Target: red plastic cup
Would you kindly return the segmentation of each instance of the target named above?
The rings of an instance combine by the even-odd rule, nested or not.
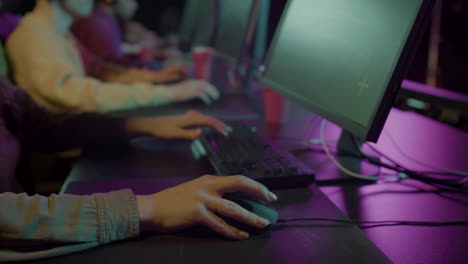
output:
[[[144,62],[148,62],[152,60],[153,58],[153,51],[151,46],[149,45],[142,45],[140,48],[140,60]]]
[[[264,108],[266,123],[271,124],[281,124],[283,121],[284,100],[282,96],[276,92],[270,89],[265,87],[264,90]]]
[[[196,47],[192,49],[192,56],[194,64],[195,76],[196,79],[209,80],[210,80],[211,71],[212,55],[212,49],[208,47]]]

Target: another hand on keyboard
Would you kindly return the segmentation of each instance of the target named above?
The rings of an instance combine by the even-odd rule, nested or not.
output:
[[[184,115],[154,118],[143,118],[129,119],[126,124],[127,131],[131,134],[138,135],[149,135],[164,139],[173,140],[178,139],[193,140],[199,138],[202,134],[203,130],[200,128],[196,128],[201,126],[208,127],[216,131],[224,136],[229,134],[231,128],[221,121],[213,117],[205,115],[196,111],[189,111]]]
[[[188,101],[194,99],[200,99],[206,104],[210,104],[214,101],[219,99],[220,95],[219,91],[211,84],[203,80],[188,80],[177,84],[171,85],[171,89],[173,94],[173,98],[175,102],[183,102]]]
[[[165,83],[177,81],[187,77],[188,74],[186,68],[182,66],[168,66],[159,71],[154,71],[153,74],[153,82],[156,83]]]

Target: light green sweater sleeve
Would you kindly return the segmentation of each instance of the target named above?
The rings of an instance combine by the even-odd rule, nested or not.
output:
[[[17,248],[0,247],[0,261],[20,261],[52,257],[72,253],[114,241],[135,237],[139,235],[139,216],[137,203],[134,195],[129,189],[105,194],[95,194],[91,196],[59,195],[44,196],[7,193],[0,194],[0,240],[16,244],[15,241],[40,241],[44,243],[44,250],[24,251],[18,251]],[[60,243],[64,246],[47,247],[47,242]]]
[[[78,113],[89,112],[107,113],[144,107],[154,107],[168,104],[172,102],[171,88],[163,85],[154,85],[150,83],[136,83],[130,84],[103,82],[97,79],[88,77],[84,74],[83,63],[77,47],[73,40],[57,33],[54,28],[41,17],[34,13],[30,13],[24,17],[20,24],[10,36],[5,47],[10,64],[13,79],[19,87],[26,90],[35,102],[53,111]]]

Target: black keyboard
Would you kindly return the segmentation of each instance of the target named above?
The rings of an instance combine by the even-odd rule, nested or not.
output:
[[[194,147],[201,149],[202,154],[207,157],[214,168],[217,175],[229,176],[230,175],[244,175],[257,181],[272,189],[304,187],[314,182],[315,176],[313,171],[290,153],[268,142],[257,135],[255,131],[246,126],[233,126],[233,132],[227,137],[217,133],[210,133],[204,136],[200,139],[194,142]]]

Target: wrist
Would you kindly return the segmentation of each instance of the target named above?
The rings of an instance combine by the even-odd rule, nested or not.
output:
[[[168,95],[169,101],[170,103],[179,102],[179,101],[177,97],[176,92],[174,88],[175,87],[166,87]]]
[[[141,118],[130,118],[125,121],[124,128],[126,134],[131,137],[143,136],[147,136],[151,134],[148,130],[150,120]]]
[[[179,102],[183,101],[182,98],[181,91],[183,91],[183,88],[179,86],[181,85],[179,84],[175,84],[168,87],[168,91],[171,99],[171,102]]]
[[[145,195],[136,195],[136,199],[138,207],[139,216],[140,228],[141,231],[147,231],[151,228],[149,228],[151,222],[152,208],[150,201],[151,201],[150,197],[149,197]]]
[[[147,73],[150,74],[150,77],[149,77],[152,83],[156,83],[159,84],[164,82],[163,73],[154,71],[149,72]]]
[[[147,68],[143,68],[141,69],[134,69],[135,74],[139,75],[138,76],[139,81],[151,83],[156,83],[160,82],[161,78],[160,77],[160,73]]]

